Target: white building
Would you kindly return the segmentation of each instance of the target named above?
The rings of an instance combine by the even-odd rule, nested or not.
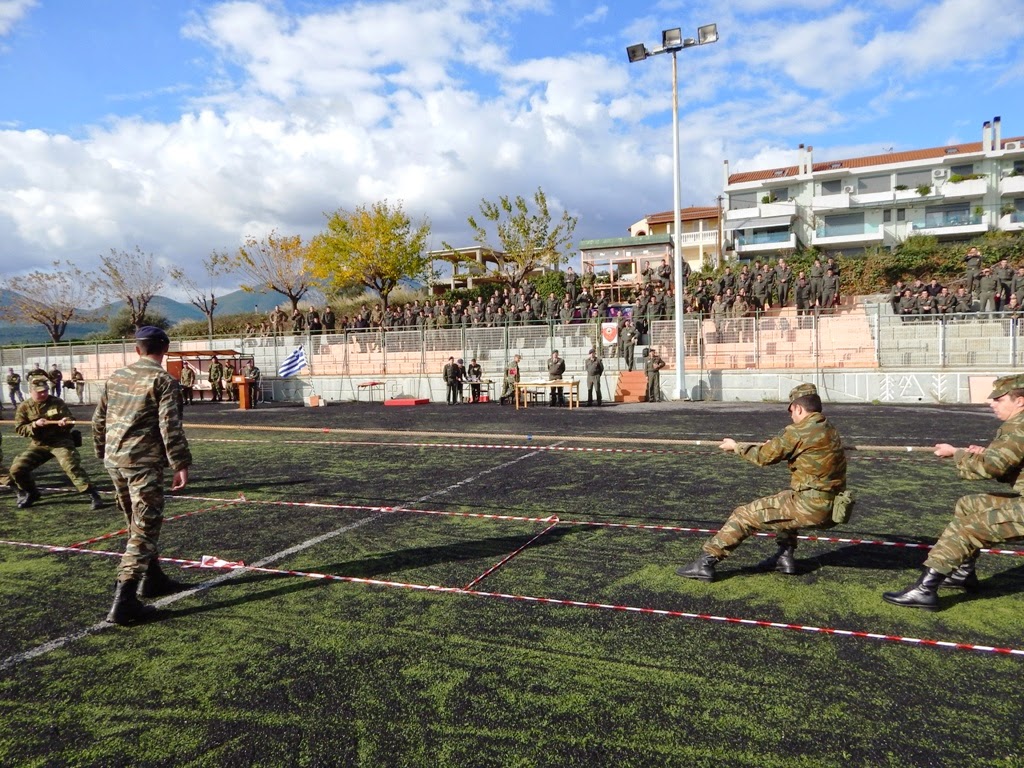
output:
[[[1024,230],[1024,137],[1002,139],[1000,117],[983,124],[981,141],[970,143],[834,161],[813,163],[812,147],[799,146],[796,166],[732,174],[725,162],[725,246],[738,258],[750,258],[814,246],[827,251],[853,253],[874,246],[892,247],[914,234],[934,235],[942,240],[969,239],[990,230]]]

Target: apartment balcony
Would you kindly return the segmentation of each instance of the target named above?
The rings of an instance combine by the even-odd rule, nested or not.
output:
[[[696,248],[702,246],[716,246],[718,243],[718,229],[711,229],[709,230],[690,232],[682,232],[679,239],[681,248]]]
[[[737,254],[743,255],[777,251],[787,249],[796,249],[796,233],[788,232],[761,232],[755,231],[749,234],[739,233],[735,236],[735,247]]]
[[[828,211],[849,209],[851,206],[851,194],[845,192],[839,194],[816,196],[812,198],[812,210],[817,211]]]
[[[978,179],[969,179],[956,183],[946,182],[940,189],[942,197],[947,200],[958,199],[967,199],[984,197],[987,193],[989,188],[989,183],[987,178],[982,178]]]
[[[853,247],[876,243],[881,243],[884,237],[884,233],[881,227],[875,224],[866,224],[851,226],[819,226],[812,237],[812,245],[843,246]]]
[[[1024,211],[1014,211],[1013,213],[1002,216],[999,220],[999,229],[1003,231],[1024,231]]]
[[[913,232],[931,235],[938,237],[949,236],[961,237],[988,232],[989,228],[985,216],[976,214],[946,212],[942,213],[927,214],[924,221],[912,221]]]
[[[1024,175],[1007,176],[1000,179],[999,186],[999,191],[1001,196],[1024,196]]]
[[[887,205],[893,203],[894,199],[894,191],[887,191],[868,193],[861,193],[852,195],[851,200],[852,204],[859,206],[866,206]]]
[[[759,208],[755,206],[750,208],[741,208],[726,210],[725,215],[726,221],[733,221],[739,219],[757,219],[760,215]]]

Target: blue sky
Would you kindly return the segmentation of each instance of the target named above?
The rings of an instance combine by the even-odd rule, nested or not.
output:
[[[980,139],[982,122],[1000,114],[1004,136],[1024,136],[1024,0],[864,0],[857,4],[815,0],[738,0],[727,2],[548,0],[394,0],[390,2],[137,0],[0,0],[0,260],[0,275],[38,268],[65,258],[91,269],[103,252],[140,247],[171,263],[198,265],[203,256],[273,230],[312,236],[324,226],[324,213],[386,198],[431,221],[434,243],[469,244],[466,216],[476,213],[480,199],[544,189],[550,201],[578,216],[577,239],[620,236],[643,215],[672,208],[671,67],[667,55],[629,65],[624,47],[636,41],[656,45],[664,28],[680,26],[691,36],[700,24],[718,22],[721,42],[680,52],[683,204],[712,204],[723,186],[723,160],[735,171],[793,164],[799,143],[813,144],[816,161]]]

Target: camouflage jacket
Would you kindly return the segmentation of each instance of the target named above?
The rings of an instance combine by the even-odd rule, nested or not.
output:
[[[1021,479],[1021,471],[1024,466],[1024,413],[1019,413],[1002,423],[994,439],[981,454],[974,454],[960,448],[955,452],[954,459],[960,477],[967,480],[992,479],[1012,485],[1016,492],[1024,494],[1024,483]]]
[[[32,440],[34,444],[50,447],[74,448],[71,435],[72,425],[67,426],[49,425],[41,427],[34,426],[34,422],[41,418],[55,421],[64,418],[73,421],[74,417],[62,399],[49,394],[45,401],[37,402],[33,399],[27,399],[19,404],[15,413],[14,426],[16,433]]]
[[[787,461],[791,475],[790,488],[795,491],[810,490],[828,492],[840,492],[846,489],[847,462],[838,432],[821,413],[812,413],[798,423],[789,425],[777,435],[764,443],[737,443],[736,454],[760,467]]]
[[[174,471],[190,466],[192,459],[181,421],[182,401],[178,382],[157,363],[149,358],[140,358],[136,363],[114,372],[104,385],[101,397],[92,419],[92,430],[95,453],[107,466],[124,467],[169,466]]]

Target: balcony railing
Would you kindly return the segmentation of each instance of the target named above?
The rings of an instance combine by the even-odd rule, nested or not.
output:
[[[750,234],[738,234],[736,238],[736,244],[740,246],[769,244],[780,243],[786,243],[790,241],[792,233],[788,231],[778,232],[760,232],[756,231]]]
[[[880,231],[880,226],[876,224],[861,224],[829,225],[825,224],[818,227],[815,234],[819,238],[858,237],[866,235],[877,235]]]

